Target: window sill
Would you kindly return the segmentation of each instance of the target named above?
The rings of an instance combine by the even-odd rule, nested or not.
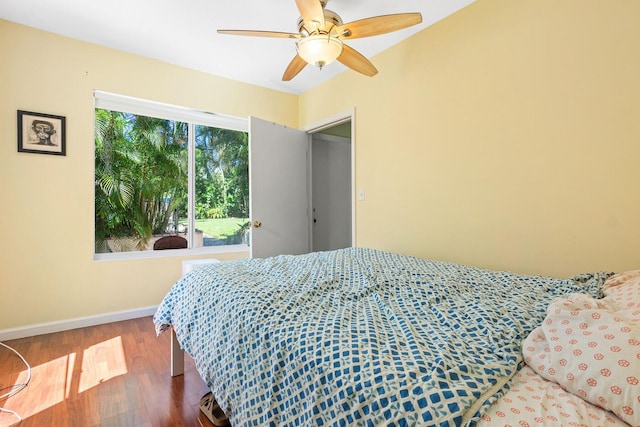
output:
[[[130,260],[175,257],[183,257],[195,255],[210,255],[230,253],[240,253],[244,252],[249,253],[250,247],[241,243],[240,245],[213,246],[188,249],[174,249],[151,251],[127,252],[94,254],[93,261],[107,261]]]

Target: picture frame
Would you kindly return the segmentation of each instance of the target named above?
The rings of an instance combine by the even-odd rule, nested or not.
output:
[[[57,155],[66,156],[66,118],[62,116],[19,110],[17,110],[18,152]]]

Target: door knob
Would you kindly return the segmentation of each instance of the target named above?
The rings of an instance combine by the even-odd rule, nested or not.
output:
[[[254,220],[253,226],[256,228],[262,227],[260,226],[262,225],[261,222],[256,220],[255,222]]]

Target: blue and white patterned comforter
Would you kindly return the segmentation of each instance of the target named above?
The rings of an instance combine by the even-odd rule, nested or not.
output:
[[[473,423],[483,409],[505,392],[505,382],[519,369],[521,341],[543,320],[548,303],[557,296],[578,291],[600,297],[606,273],[587,274],[564,280],[491,271],[448,263],[431,261],[370,249],[352,248],[336,251],[261,259],[247,259],[213,264],[195,270],[179,280],[166,295],[153,319],[158,333],[172,326],[183,349],[191,355],[202,378],[206,381],[234,426],[293,425],[332,425],[449,426]]]

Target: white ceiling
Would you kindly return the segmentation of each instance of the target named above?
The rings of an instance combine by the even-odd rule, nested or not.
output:
[[[294,39],[284,39],[234,36],[217,34],[216,29],[242,29],[296,32],[299,13],[294,0],[111,0],[104,2],[93,0],[0,0],[0,18],[77,39],[217,75],[294,94],[302,93],[342,72],[353,72],[337,62],[327,65],[322,71],[309,65],[289,83],[281,81],[283,72],[296,53]],[[345,23],[377,15],[411,12],[422,12],[423,24],[392,33],[348,41],[349,45],[369,58],[471,3],[476,0],[329,0],[327,8],[339,14]]]

